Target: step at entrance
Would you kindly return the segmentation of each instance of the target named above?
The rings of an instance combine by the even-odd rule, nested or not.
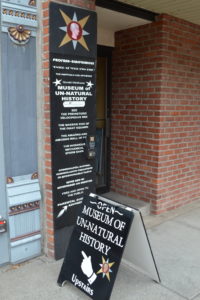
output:
[[[122,195],[118,193],[114,192],[111,191],[111,192],[106,193],[102,195],[102,196],[112,200],[115,201],[119,202],[126,205],[134,208],[139,209],[143,216],[151,215],[150,214],[150,203],[149,203],[139,200]]]

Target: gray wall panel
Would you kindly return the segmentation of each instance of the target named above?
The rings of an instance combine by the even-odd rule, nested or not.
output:
[[[21,46],[15,45],[10,39],[6,33],[2,33],[2,42],[3,68],[2,72],[3,76],[2,80],[3,90],[3,105],[4,127],[6,174],[8,176],[17,176],[32,173],[37,171],[37,153],[36,118],[36,57],[35,38],[31,38],[28,44]]]

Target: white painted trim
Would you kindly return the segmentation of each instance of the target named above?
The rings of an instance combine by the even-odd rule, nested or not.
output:
[[[1,135],[0,142],[0,192],[1,196],[0,207],[0,214],[3,218],[8,219],[8,207],[6,199],[7,199],[6,190],[6,186],[5,165],[4,144],[3,131],[3,117],[2,100],[3,102],[2,95],[2,87],[1,89],[2,82],[2,78],[1,80],[2,74],[2,70],[1,72],[2,66],[2,56],[1,45],[2,39],[0,39],[0,137]],[[10,258],[9,257],[9,244],[8,233],[1,234],[0,237],[1,252],[0,259],[0,265],[8,262]],[[0,10],[1,8],[1,1],[0,3]],[[1,14],[0,16],[0,22],[1,20]]]

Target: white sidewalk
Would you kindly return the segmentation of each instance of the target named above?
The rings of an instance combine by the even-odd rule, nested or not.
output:
[[[145,217],[145,223],[148,229],[148,234],[160,275],[161,279],[161,284],[156,283],[146,276],[133,270],[129,270],[122,266],[120,267],[110,300],[179,300],[183,299],[194,300],[200,300],[200,201],[190,206],[158,217],[153,216]],[[7,266],[0,268],[0,300],[32,300],[36,299],[45,300],[82,300],[91,299],[70,284],[68,284],[61,288],[57,286],[57,278],[61,268],[62,261],[54,261],[43,256],[16,266]]]

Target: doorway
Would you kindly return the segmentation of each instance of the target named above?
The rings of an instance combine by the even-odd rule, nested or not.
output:
[[[96,190],[98,194],[100,194],[108,192],[110,188],[110,119],[111,97],[111,65],[112,47],[98,46],[97,51],[97,71],[96,106]]]

